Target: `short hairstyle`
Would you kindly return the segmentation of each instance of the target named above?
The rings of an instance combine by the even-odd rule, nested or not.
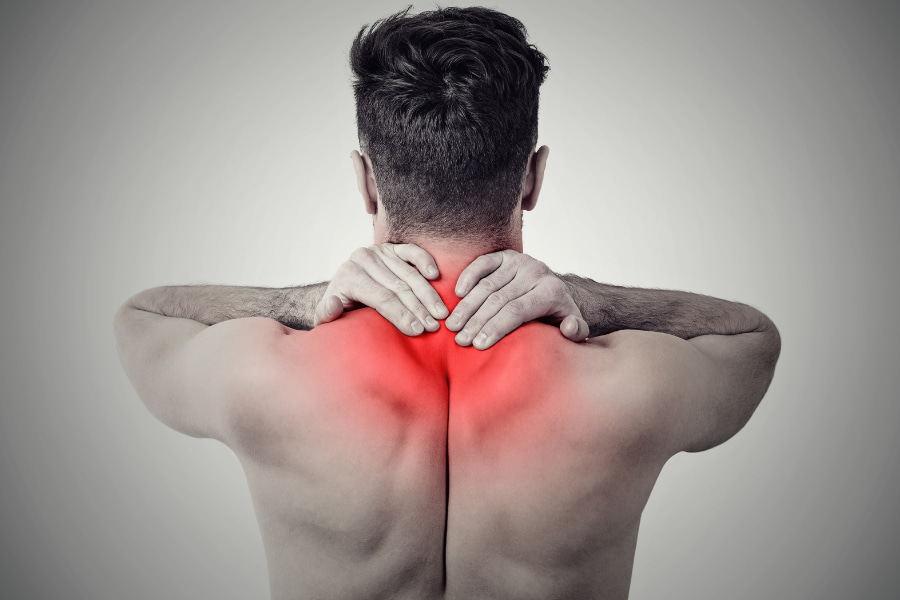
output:
[[[522,187],[527,162],[537,142],[539,91],[549,69],[544,55],[526,39],[527,31],[519,20],[488,8],[446,8],[410,15],[409,8],[360,29],[350,51],[360,147],[372,163],[393,241],[400,241],[411,233],[466,239],[495,239],[507,233]]]

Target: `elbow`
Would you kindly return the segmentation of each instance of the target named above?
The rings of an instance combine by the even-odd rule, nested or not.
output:
[[[749,409],[742,422],[741,427],[751,416],[768,391],[773,380],[776,367],[781,351],[781,337],[779,331],[772,321],[766,318],[766,327],[760,330],[763,335],[762,342],[759,346],[756,371],[757,375],[753,379],[757,382],[747,387],[752,391],[748,395],[748,400],[747,404]]]
[[[117,344],[120,344],[127,329],[130,321],[130,316],[135,309],[130,298],[119,307],[114,315],[112,324],[113,328],[113,331]]]
[[[763,351],[763,359],[772,374],[773,373],[781,352],[781,338],[779,330],[769,318],[763,315],[764,319],[763,325],[760,331],[765,334],[765,338],[766,342]]]
[[[141,336],[141,320],[140,316],[142,312],[134,303],[134,297],[127,300],[119,307],[114,316],[112,324],[114,337],[117,353],[123,364],[132,350],[136,340],[139,340]]]
[[[766,315],[760,311],[751,307],[751,309],[755,314],[751,326],[745,331],[756,334],[756,354],[760,365],[771,375],[780,356],[781,348],[781,338],[779,330],[771,319]]]

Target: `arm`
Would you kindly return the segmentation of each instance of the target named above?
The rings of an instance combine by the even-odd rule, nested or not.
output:
[[[465,297],[454,311],[455,325],[470,341],[477,333],[486,334],[487,342],[474,341],[477,347],[487,347],[524,322],[558,310],[566,310],[567,300],[577,306],[578,318],[570,314],[561,321],[561,333],[574,341],[592,335],[608,335],[597,342],[618,350],[624,358],[620,392],[634,396],[650,413],[667,415],[674,450],[700,451],[715,446],[733,436],[748,421],[770,384],[781,347],[779,332],[768,316],[746,305],[692,293],[611,286],[572,275],[556,276],[546,266],[527,256],[509,250],[481,257],[461,274],[457,290]]]
[[[224,438],[229,399],[240,395],[251,384],[257,386],[263,382],[256,376],[266,372],[267,364],[277,359],[278,344],[291,329],[312,329],[315,325],[337,319],[343,312],[364,304],[371,305],[408,336],[439,327],[430,314],[442,316],[440,298],[420,272],[431,278],[438,277],[436,265],[428,253],[416,246],[388,245],[358,249],[338,271],[331,283],[287,288],[263,288],[228,286],[175,286],[154,288],[135,295],[118,310],[114,323],[119,356],[132,383],[151,413],[174,429],[193,436]],[[431,313],[424,308],[423,301],[431,307]]]
[[[214,291],[207,287],[185,287],[157,288],[139,293],[124,304],[115,315],[114,326],[118,355],[125,371],[142,401],[154,416],[177,431],[196,437],[210,437],[225,441],[230,400],[240,395],[265,363],[272,349],[289,330],[273,319],[241,318],[221,320],[231,306],[227,302],[210,308],[207,303]]]
[[[132,308],[169,317],[188,319],[207,325],[240,318],[261,317],[272,319],[290,329],[309,330],[319,324],[335,320],[345,311],[364,306],[372,306],[407,335],[417,335],[424,330],[436,330],[438,326],[433,317],[444,318],[447,313],[440,298],[427,281],[438,276],[437,268],[430,254],[415,245],[382,244],[356,250],[338,270],[331,282],[282,288],[208,285],[159,287],[137,294],[128,303]],[[426,310],[425,303],[433,308]]]
[[[630,335],[630,342],[639,370],[631,376],[647,383],[644,389],[666,398],[676,410],[674,424],[677,450],[700,451],[713,447],[729,439],[745,425],[765,394],[772,379],[781,348],[780,334],[772,321],[761,312],[747,305],[683,291],[630,288],[608,285],[572,275],[561,276],[590,326],[591,335],[602,335],[624,330],[640,330],[658,335]]]
[[[617,287],[567,275],[562,278],[572,287],[576,301],[587,316],[592,332],[608,339],[624,359],[621,373],[623,384],[648,411],[662,417],[663,429],[670,434],[667,445],[670,454],[680,451],[697,452],[717,446],[732,437],[747,423],[769,387],[781,349],[780,333],[767,315],[747,305],[687,292]]]
[[[568,292],[588,323],[591,337],[626,329],[666,333],[686,340],[705,335],[732,335],[760,331],[774,331],[774,325],[764,314],[749,306],[708,296],[680,291],[620,287],[596,282],[588,279],[569,274],[558,276],[566,286]]]
[[[313,328],[316,308],[323,298],[328,283],[319,283],[310,285],[285,288],[270,288],[210,285],[157,287],[137,294],[128,301],[122,309],[131,309],[173,318],[186,319],[208,326],[230,320],[254,317],[263,317],[275,320],[282,325],[291,329],[308,330]]]
[[[457,293],[462,299],[447,321],[448,328],[460,332],[456,339],[465,346],[474,342],[477,348],[487,348],[525,322],[539,319],[559,325],[563,334],[574,342],[624,329],[666,333],[686,340],[706,334],[731,335],[756,331],[777,331],[766,315],[746,305],[688,292],[619,287],[572,275],[557,275],[541,262],[511,249],[480,256],[461,273],[457,285]]]
[[[619,368],[609,373],[609,378],[617,380],[612,389],[642,412],[646,421],[654,424],[654,435],[668,457],[680,451],[699,452],[716,446],[731,438],[748,422],[767,390],[773,376],[780,349],[780,337],[773,325],[771,329],[726,335],[708,334],[686,340],[664,333],[633,330],[621,330],[593,339],[593,343],[609,347],[619,359]]]

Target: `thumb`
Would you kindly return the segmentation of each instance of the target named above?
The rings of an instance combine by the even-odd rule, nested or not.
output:
[[[564,337],[572,341],[581,342],[587,339],[589,335],[589,327],[584,319],[569,314],[560,324],[560,330]]]
[[[335,320],[341,316],[343,312],[343,304],[337,295],[324,296],[316,307],[314,327],[324,323],[327,323]]]

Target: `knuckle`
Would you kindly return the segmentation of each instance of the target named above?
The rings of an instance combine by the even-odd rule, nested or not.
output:
[[[419,271],[411,265],[405,262],[401,261],[394,266],[396,269],[398,276],[405,278],[410,278],[419,275]]]
[[[504,255],[505,259],[519,266],[527,264],[535,259],[526,254],[520,253],[510,250],[506,250]]]
[[[389,288],[379,287],[374,291],[373,296],[374,300],[382,304],[386,304],[390,302],[395,298],[395,294]]]
[[[523,270],[525,274],[536,278],[541,277],[549,273],[549,269],[545,263],[536,260],[526,264]]]
[[[523,317],[526,313],[528,309],[525,303],[521,299],[517,299],[505,305],[506,310],[510,314],[517,317]]]
[[[481,280],[478,285],[486,292],[493,292],[498,288],[495,282],[489,278]]]
[[[396,294],[404,294],[408,293],[412,291],[410,286],[405,282],[398,279],[391,284],[390,289]]]
[[[365,248],[366,247],[355,250],[351,258],[354,262],[361,265],[366,265],[370,264],[374,262],[374,253],[371,247]]]
[[[494,292],[487,298],[486,302],[492,306],[497,307],[501,307],[507,304],[507,300],[503,295],[498,292]]]

